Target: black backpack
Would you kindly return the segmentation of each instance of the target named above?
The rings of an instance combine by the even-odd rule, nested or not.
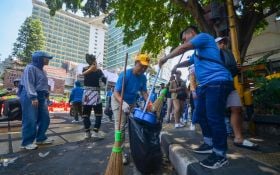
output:
[[[238,70],[236,61],[231,51],[229,50],[224,49],[220,49],[220,54],[222,62],[209,58],[203,57],[200,56],[195,53],[195,54],[199,59],[203,59],[209,61],[214,62],[223,66],[231,73],[232,77],[235,77],[238,73],[239,71]]]

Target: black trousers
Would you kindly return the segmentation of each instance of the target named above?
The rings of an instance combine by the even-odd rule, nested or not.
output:
[[[91,112],[93,108],[95,115],[95,124],[93,130],[97,132],[98,132],[99,128],[100,130],[101,125],[101,121],[103,112],[102,107],[102,103],[95,105],[83,105],[83,121],[85,130],[88,131],[90,130],[91,123],[90,118]]]
[[[72,107],[73,105],[74,116],[74,118],[77,122],[79,119],[78,115],[79,116],[82,116],[82,102],[73,102]]]

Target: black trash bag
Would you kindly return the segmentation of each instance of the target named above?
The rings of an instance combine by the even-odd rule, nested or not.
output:
[[[7,115],[7,120],[9,121],[18,120],[22,120],[22,114],[21,105],[19,99],[9,99],[4,102],[4,108],[3,113],[6,117]]]
[[[159,139],[160,132],[162,128],[162,123],[159,123],[155,125],[150,125],[144,122],[138,121],[140,120],[136,120],[131,116],[127,118],[129,118],[129,139],[130,143],[131,155],[135,164],[136,168],[142,173],[152,173],[160,169],[161,168],[162,160],[162,154],[160,144],[160,137]]]

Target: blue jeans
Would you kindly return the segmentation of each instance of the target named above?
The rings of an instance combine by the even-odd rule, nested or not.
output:
[[[198,115],[197,117],[198,113],[196,112],[197,108],[197,102],[198,100],[197,99],[193,99],[193,104],[192,119],[192,124],[194,124],[198,123]]]
[[[206,85],[197,88],[197,102],[196,107],[195,114],[198,118],[198,122],[201,127],[205,143],[213,147],[213,151],[217,154],[221,156],[225,156],[227,149],[227,135],[225,123],[225,117],[226,101],[229,94],[233,89],[233,81],[215,81],[209,83]]]
[[[20,97],[20,101],[22,108],[22,146],[25,146],[33,143],[36,138],[37,143],[47,139],[46,132],[49,126],[50,120],[49,114],[46,101],[46,93],[44,92],[37,92],[38,96],[37,95],[38,103],[38,107],[34,107],[32,104],[31,100],[27,95],[27,93],[24,88],[21,92]]]

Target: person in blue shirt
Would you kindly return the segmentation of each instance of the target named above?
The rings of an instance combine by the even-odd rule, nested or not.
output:
[[[108,116],[110,121],[112,121],[113,111],[112,113],[111,102],[111,98],[113,94],[114,87],[112,87],[107,91],[106,98],[106,104],[105,108],[104,113],[105,114]]]
[[[121,122],[122,142],[122,144],[125,140],[125,126],[127,122],[127,115],[135,106],[138,94],[138,92],[141,92],[141,94],[146,101],[148,97],[147,88],[147,84],[146,86],[147,79],[145,75],[144,74],[148,67],[150,60],[149,56],[146,54],[139,54],[138,56],[137,54],[135,61],[135,65],[133,68],[126,70],[126,73],[123,98],[123,103],[122,110],[123,110]],[[118,127],[119,121],[119,109],[121,101],[122,82],[124,74],[124,72],[122,72],[119,76],[115,86],[114,92],[111,101],[112,108],[115,121],[115,129],[119,128]],[[126,164],[128,163],[128,158],[127,154],[123,154],[123,163]]]
[[[204,143],[198,148],[193,151],[197,153],[212,153],[208,157],[200,162],[200,165],[212,169],[217,169],[229,163],[226,157],[227,145],[227,136],[225,122],[224,123],[227,96],[233,88],[233,83],[231,74],[222,64],[216,63],[221,61],[220,52],[213,37],[206,33],[199,33],[198,29],[194,26],[190,26],[181,33],[181,38],[183,43],[173,50],[171,53],[159,60],[159,65],[160,67],[168,60],[189,50],[195,49],[194,55],[188,60],[178,64],[175,68],[194,64],[196,77],[198,85],[196,90],[197,96],[197,108],[196,112],[198,117],[198,123],[200,124],[203,136]],[[214,61],[206,60],[202,58],[212,58]]]
[[[79,122],[79,115],[82,116],[82,103],[83,93],[84,89],[81,87],[81,83],[78,81],[76,81],[75,84],[75,86],[71,91],[69,99],[69,104],[70,102],[73,108],[74,114],[74,121],[73,119],[72,123]]]
[[[48,96],[48,79],[43,69],[44,65],[48,65],[50,59],[53,57],[42,51],[35,51],[32,55],[32,62],[25,67],[23,74],[20,81],[19,92],[20,101],[22,108],[22,139],[21,148],[25,149],[30,150],[36,149],[38,144],[51,144],[53,141],[46,136],[46,132],[49,126],[50,118],[48,110],[46,101]],[[36,144],[33,143],[36,138]]]

